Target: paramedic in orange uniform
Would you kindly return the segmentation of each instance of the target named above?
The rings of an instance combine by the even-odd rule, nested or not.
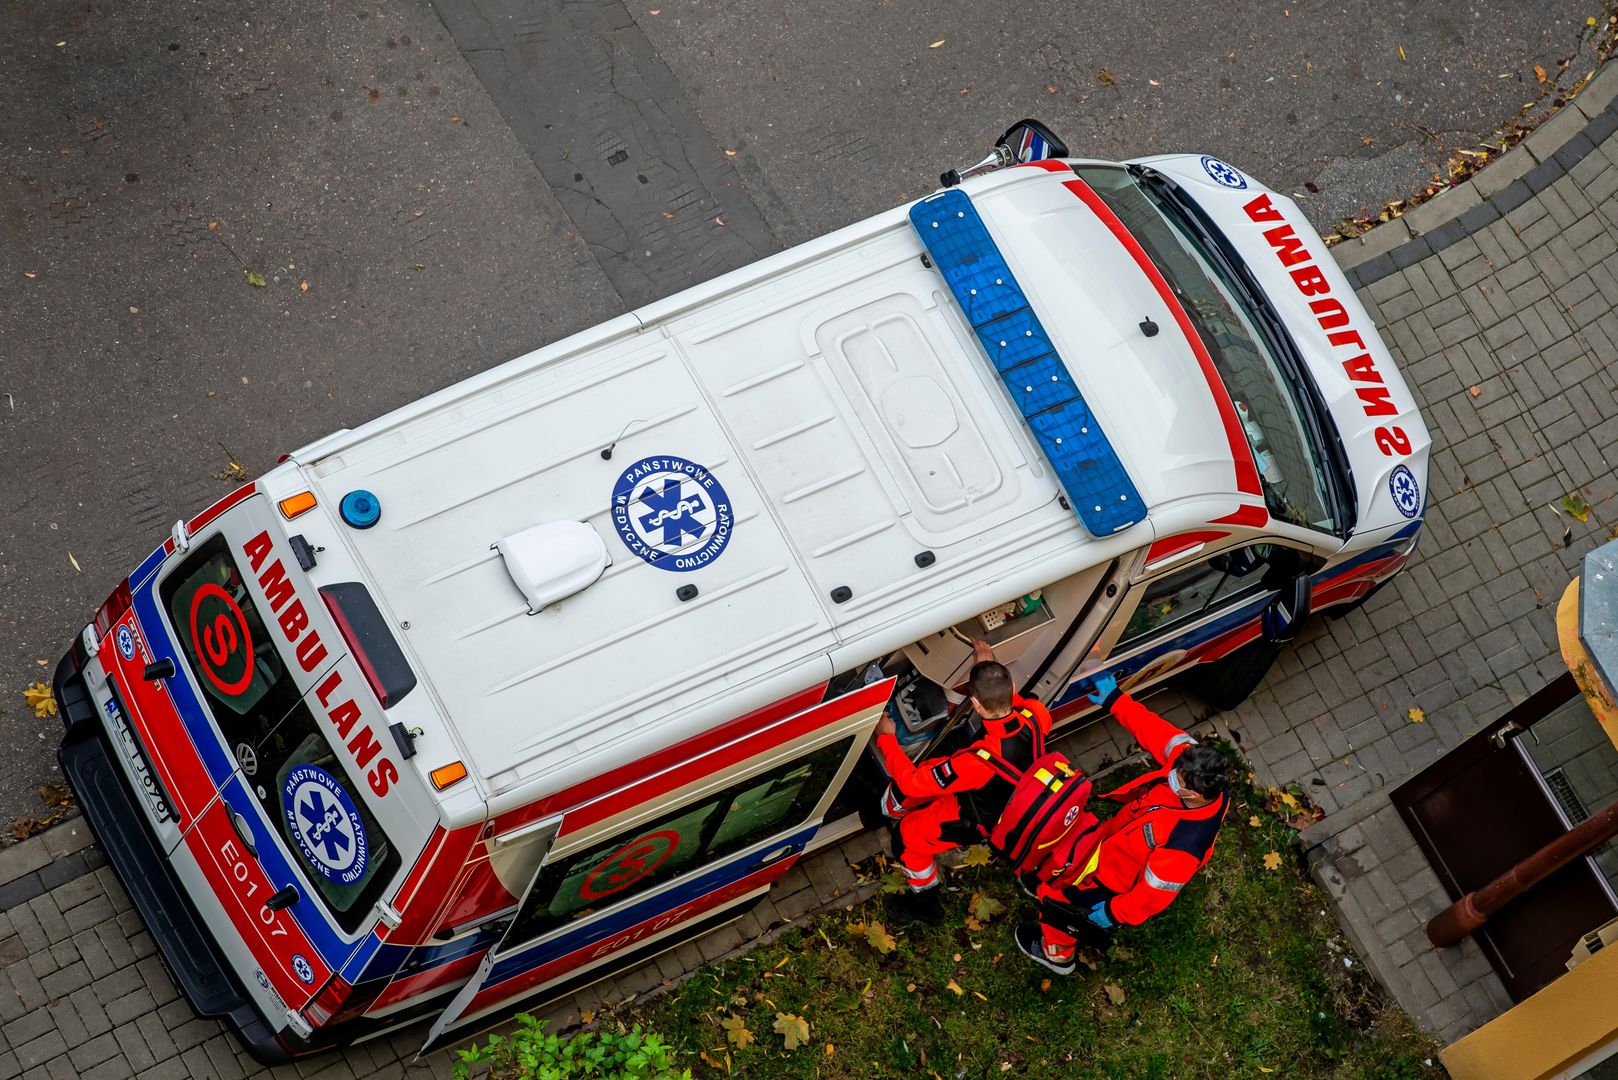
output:
[[[912,763],[896,739],[894,721],[885,715],[877,726],[874,744],[892,781],[883,798],[883,812],[898,819],[896,852],[909,887],[905,893],[884,897],[888,917],[901,922],[941,923],[940,878],[934,856],[949,850],[982,841],[996,822],[1014,787],[975,752],[987,748],[1021,771],[1033,764],[1036,724],[1041,735],[1049,733],[1052,718],[1041,703],[1017,696],[1009,670],[994,660],[990,645],[974,640],[975,663],[968,678],[972,711],[971,743],[947,755]]]
[[[1095,678],[1090,700],[1103,705],[1156,760],[1160,767],[1104,796],[1122,804],[1117,814],[1098,827],[1092,840],[1080,843],[1069,866],[1037,886],[1041,923],[1020,925],[1014,934],[1018,948],[1032,960],[1062,975],[1074,971],[1077,934],[1104,941],[1117,925],[1134,925],[1165,909],[1209,858],[1228,806],[1230,762],[1214,748],[1198,744],[1195,739],[1123,693],[1111,673],[1103,673]]]

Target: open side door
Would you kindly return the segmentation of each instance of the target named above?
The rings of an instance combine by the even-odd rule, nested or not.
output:
[[[888,678],[716,745],[695,750],[692,758],[569,811],[556,820],[556,838],[529,883],[502,937],[432,1026],[424,1052],[450,1032],[498,1022],[513,1007],[569,993],[739,915],[792,866],[818,831],[828,808],[866,744],[894,686]]]

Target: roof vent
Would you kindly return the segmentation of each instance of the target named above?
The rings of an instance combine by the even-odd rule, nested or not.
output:
[[[580,591],[596,581],[612,562],[601,537],[588,523],[576,521],[556,521],[538,525],[499,540],[493,546],[503,557],[510,576],[527,601],[530,615],[536,614],[545,607]]]

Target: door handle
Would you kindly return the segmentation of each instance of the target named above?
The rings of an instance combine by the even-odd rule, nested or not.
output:
[[[249,824],[246,819],[240,812],[232,810],[231,815],[231,824],[239,839],[248,853],[256,859],[257,857],[256,847]]]
[[[763,868],[783,860],[797,854],[800,849],[796,844],[788,844],[768,854],[757,863],[757,868]]]

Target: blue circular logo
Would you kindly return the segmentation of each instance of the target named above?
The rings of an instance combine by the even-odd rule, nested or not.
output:
[[[714,561],[729,543],[733,528],[733,512],[721,483],[705,468],[677,456],[646,457],[627,468],[616,483],[612,498],[613,521],[620,538],[633,554],[659,569],[682,573],[699,569]]]
[[[120,624],[116,632],[116,641],[119,651],[126,661],[133,661],[136,650],[133,634],[128,624]]]
[[[292,966],[297,977],[306,984],[314,984],[314,970],[308,960],[301,954],[294,954],[292,958]]]
[[[1247,188],[1247,181],[1243,174],[1232,166],[1216,158],[1209,156],[1202,156],[1201,161],[1203,169],[1216,183],[1234,190],[1242,190]]]
[[[1419,486],[1411,470],[1406,465],[1399,465],[1390,473],[1389,484],[1393,500],[1398,510],[1405,518],[1415,518],[1420,511],[1421,499]]]
[[[353,885],[364,877],[368,862],[367,838],[355,802],[332,775],[312,765],[298,765],[287,774],[282,791],[282,801],[286,828],[303,856],[305,864],[326,879],[343,886]]]

